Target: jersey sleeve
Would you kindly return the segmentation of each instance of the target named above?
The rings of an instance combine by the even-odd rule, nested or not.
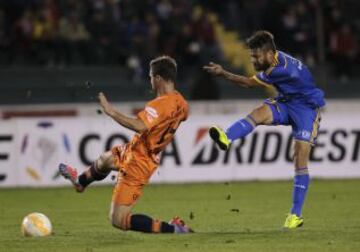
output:
[[[266,71],[260,72],[253,76],[252,78],[259,83],[265,85],[272,85],[285,79],[290,77],[288,71],[287,73],[287,69],[281,66],[276,67],[272,68],[268,71]]]
[[[258,73],[252,77],[254,80],[260,84],[268,86],[268,85],[272,85],[274,83],[271,83],[269,77],[263,72],[259,72],[261,73]]]
[[[145,108],[137,114],[137,117],[144,122],[145,126],[149,129],[158,124],[162,121],[163,115],[164,105],[163,103],[159,101],[154,100],[146,104]]]

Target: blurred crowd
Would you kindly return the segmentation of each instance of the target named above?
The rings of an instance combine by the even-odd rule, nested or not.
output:
[[[225,0],[220,2],[215,0],[203,0],[202,3],[207,5],[210,9],[218,12],[222,21],[229,29],[238,30],[241,35],[245,38],[250,35],[254,30],[261,29],[266,29],[270,31],[275,35],[276,43],[279,48],[288,52],[294,56],[303,60],[310,66],[314,66],[320,63],[328,63],[332,68],[335,75],[345,77],[351,75],[351,71],[354,64],[360,65],[360,57],[358,44],[360,39],[360,17],[359,13],[360,7],[360,1],[355,0],[248,0],[239,1],[237,0]]]
[[[191,1],[183,0],[172,1],[168,0],[27,0],[21,1],[15,0],[13,1],[4,1],[0,9],[0,46],[4,62],[12,64],[68,65],[81,64],[125,64],[135,69],[139,69],[139,65],[160,54],[176,55],[177,60],[186,65],[193,65],[210,58],[221,58],[221,52],[216,42],[214,30],[206,11],[195,12]]]
[[[339,75],[350,75],[350,66],[359,60],[358,46],[360,26],[360,19],[355,7],[360,5],[356,0],[303,0],[296,1],[272,0],[118,0],[0,0],[0,64],[5,65],[37,65],[54,66],[92,64],[111,65],[125,65],[142,75],[142,70],[149,59],[160,54],[168,54],[174,56],[184,66],[196,66],[210,60],[224,61],[215,33],[214,26],[209,17],[210,12],[217,13],[220,21],[228,29],[238,31],[241,38],[245,38],[257,29],[268,29],[274,33],[279,47],[304,60],[311,66],[322,60],[318,53],[319,33],[318,25],[323,26],[324,55],[325,62],[331,63]]]

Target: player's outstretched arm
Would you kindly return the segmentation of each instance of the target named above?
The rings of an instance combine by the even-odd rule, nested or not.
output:
[[[210,61],[209,65],[203,66],[203,69],[207,71],[208,73],[225,78],[225,79],[230,81],[240,86],[249,88],[252,87],[261,87],[265,86],[263,85],[255,80],[255,79],[244,76],[234,74],[224,70],[222,66],[218,64],[211,62]]]
[[[145,130],[146,130],[146,126],[143,121],[140,120],[140,119],[128,117],[120,112],[115,110],[113,106],[109,103],[105,95],[101,92],[100,92],[98,96],[100,103],[101,106],[105,114],[109,116],[122,126],[139,133]]]

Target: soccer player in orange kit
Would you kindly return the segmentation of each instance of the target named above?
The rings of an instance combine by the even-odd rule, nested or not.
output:
[[[136,118],[129,117],[116,110],[108,101],[103,93],[99,94],[100,104],[104,112],[122,126],[137,132],[128,144],[113,147],[111,151],[103,153],[88,169],[78,176],[76,169],[64,164],[59,164],[59,170],[63,177],[70,180],[78,192],[82,192],[91,182],[104,179],[113,169],[118,170],[118,179],[113,191],[110,213],[110,219],[113,226],[123,230],[130,230],[151,233],[188,233],[193,231],[179,218],[175,217],[169,223],[157,220],[142,214],[131,214],[132,209],[142,194],[142,189],[148,182],[151,176],[159,165],[159,155],[172,140],[177,129],[181,122],[185,121],[188,115],[188,105],[184,98],[175,88],[175,82],[177,71],[177,65],[175,60],[168,56],[162,56],[151,60],[150,65],[150,76],[152,88],[158,96],[146,104],[145,109],[138,113]]]

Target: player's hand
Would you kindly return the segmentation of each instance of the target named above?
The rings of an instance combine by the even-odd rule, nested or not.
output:
[[[98,98],[101,106],[105,114],[112,116],[110,115],[112,114],[114,110],[113,106],[109,103],[105,95],[103,95],[105,94],[101,92],[98,94]]]
[[[221,65],[211,62],[210,61],[209,65],[203,66],[203,69],[207,71],[208,73],[218,76],[222,74],[223,74],[224,70]]]

